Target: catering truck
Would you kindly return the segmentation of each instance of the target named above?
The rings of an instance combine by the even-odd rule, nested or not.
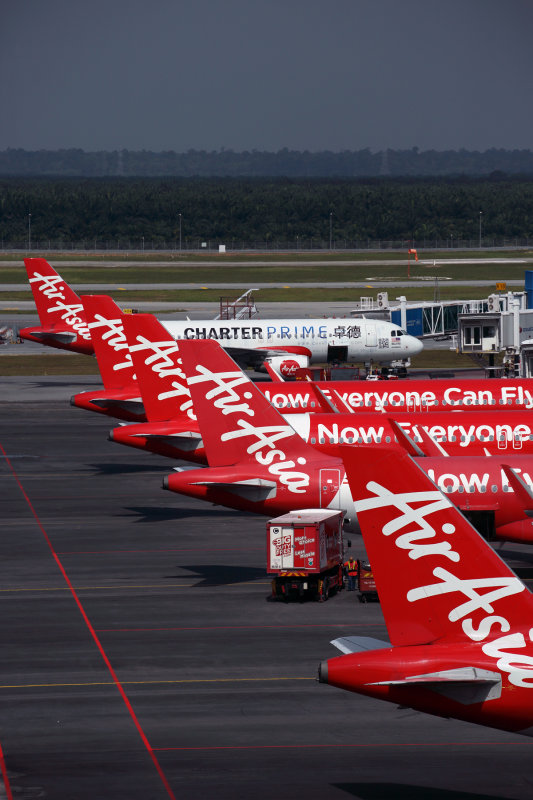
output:
[[[291,596],[302,601],[308,595],[322,602],[327,600],[330,594],[343,589],[343,557],[344,553],[343,532],[343,517],[345,512],[325,509],[305,509],[288,513],[267,522],[267,572],[274,576],[272,582],[272,596],[288,601]]]

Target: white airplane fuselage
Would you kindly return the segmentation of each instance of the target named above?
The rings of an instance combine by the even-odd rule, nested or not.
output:
[[[291,354],[308,358],[310,363],[321,363],[333,360],[387,363],[394,360],[410,358],[420,352],[424,347],[418,339],[407,334],[396,325],[385,321],[361,318],[339,319],[318,319],[220,320],[189,320],[185,321],[159,320],[175,339],[215,339],[226,349],[275,351],[269,355],[281,355]]]

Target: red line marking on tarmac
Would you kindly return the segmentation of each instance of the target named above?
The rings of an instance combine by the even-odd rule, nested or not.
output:
[[[1,443],[0,450],[3,454],[14,478],[36,522],[65,581],[93,639],[110,673],[114,683],[122,698],[144,745],[155,767],[169,797],[173,800],[177,800],[160,765],[128,698],[95,631],[75,590],[40,520],[32,503],[20,481]]]
[[[359,627],[385,627],[385,623],[372,624],[370,623],[355,623],[348,622],[344,623],[320,624],[313,623],[309,624],[279,625],[249,625],[233,626],[229,625],[225,626],[191,626],[169,627],[118,628],[98,629],[94,629],[98,632],[143,632],[205,630],[238,630],[253,629],[257,630],[264,629],[283,629],[306,628],[327,628],[348,627],[352,628]]]
[[[501,742],[479,741],[472,742],[452,741],[450,742],[436,742],[430,743],[426,742],[374,743],[339,744],[313,744],[281,745],[242,745],[230,746],[162,747],[154,747],[154,751],[199,751],[228,750],[259,750],[282,749],[324,749],[343,748],[347,749],[384,748],[425,747],[431,748],[440,747],[458,746],[462,747],[469,746],[486,746],[491,745],[500,746]],[[504,743],[510,745],[526,744],[518,740]]]
[[[0,768],[5,789],[6,793],[7,800],[13,800],[13,796],[7,772],[4,755],[2,748],[0,743]]]

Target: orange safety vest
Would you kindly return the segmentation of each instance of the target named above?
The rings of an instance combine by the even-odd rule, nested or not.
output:
[[[344,561],[344,566],[348,572],[349,575],[357,575],[358,573],[358,565],[357,560],[356,560],[352,558],[345,562]]]

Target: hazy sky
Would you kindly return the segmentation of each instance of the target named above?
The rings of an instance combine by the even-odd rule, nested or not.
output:
[[[533,149],[533,0],[226,0],[3,0],[0,11],[0,148],[51,149],[77,147],[87,150],[138,149],[183,151],[193,149],[276,150],[281,148],[319,150],[404,148],[484,150],[491,147]]]

